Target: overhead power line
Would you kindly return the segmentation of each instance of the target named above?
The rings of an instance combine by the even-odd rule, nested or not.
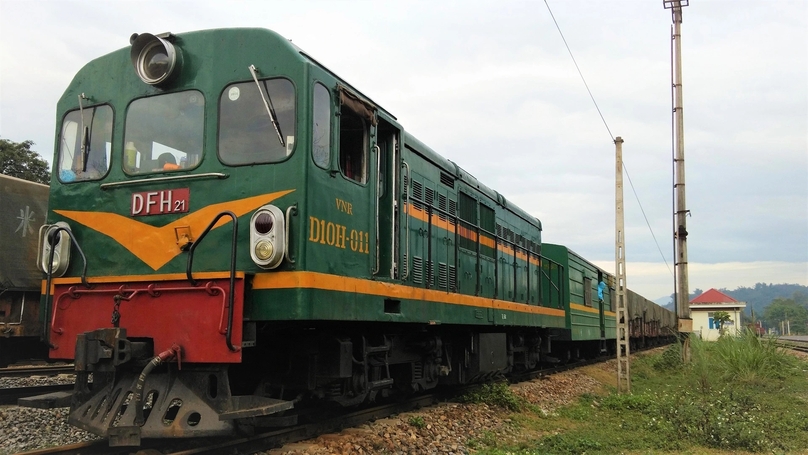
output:
[[[636,198],[641,210],[643,216],[660,254],[665,262],[666,266],[673,277],[673,272],[670,267],[664,255],[652,229],[649,222],[634,186],[624,161],[623,162],[623,169],[625,172],[633,192]]]
[[[551,9],[547,0],[543,0],[552,19],[573,62],[600,117],[613,143],[615,139],[600,109],[570,48]],[[637,192],[629,175],[623,160],[623,167],[631,187],[642,213],[654,241],[670,273],[674,275],[663,253],[649,222]]]
[[[543,0],[559,32],[567,50],[584,84],[589,95],[605,126],[613,143],[615,141],[614,136],[611,132],[605,119],[584,77],[566,40],[561,29],[552,12],[547,1],[548,0]]]

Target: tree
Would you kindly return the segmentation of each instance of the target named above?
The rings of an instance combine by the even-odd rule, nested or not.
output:
[[[39,183],[48,184],[50,181],[50,171],[48,163],[36,152],[30,149],[35,144],[29,140],[18,143],[0,138],[0,173],[19,178]]]
[[[782,321],[788,321],[792,334],[804,334],[808,332],[808,309],[793,299],[777,298],[765,309],[763,319],[768,327],[779,328]],[[803,298],[801,293],[794,297]]]
[[[713,313],[713,318],[714,324],[718,326],[720,334],[723,335],[725,334],[725,325],[731,321],[731,317],[729,313],[725,311],[718,311]]]

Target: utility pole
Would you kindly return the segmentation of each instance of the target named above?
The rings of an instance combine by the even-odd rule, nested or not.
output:
[[[614,301],[616,302],[616,324],[617,378],[617,393],[630,393],[630,355],[627,306],[626,291],[626,280],[624,230],[623,187],[622,138],[618,136],[614,141],[616,148],[616,189],[615,196],[616,200],[615,257],[616,277]]]
[[[689,5],[689,0],[663,0],[664,9],[671,9],[672,15],[672,80],[674,163],[674,173],[675,177],[674,186],[676,198],[674,235],[675,243],[675,272],[676,305],[679,336],[682,343],[682,350],[683,362],[690,362],[690,334],[692,330],[692,322],[689,304],[689,296],[686,217],[689,212],[686,207],[685,186],[684,139],[682,80],[681,36],[682,8]]]

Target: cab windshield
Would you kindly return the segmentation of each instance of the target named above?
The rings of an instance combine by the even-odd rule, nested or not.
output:
[[[294,151],[295,137],[295,93],[293,84],[288,79],[276,79],[260,80],[258,84],[253,81],[233,84],[226,87],[220,98],[219,135],[219,155],[222,162],[231,165],[278,162],[286,159]]]
[[[60,138],[59,159],[59,180],[66,183],[77,181],[96,180],[100,179],[108,173],[111,149],[111,136],[113,121],[113,112],[111,107],[107,105],[79,109],[69,112],[63,120]]]
[[[201,92],[194,90],[166,94],[135,100],[128,106],[125,128],[123,170],[131,175],[185,170],[195,168],[201,160],[203,147],[204,111],[204,98]]]

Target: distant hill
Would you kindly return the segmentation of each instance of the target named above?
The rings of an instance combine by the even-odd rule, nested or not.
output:
[[[739,301],[748,303],[745,311],[748,315],[753,308],[756,314],[762,314],[763,310],[776,298],[791,298],[797,291],[808,295],[808,286],[793,284],[774,284],[758,283],[753,287],[739,287],[734,290],[723,288],[717,289],[722,293],[726,294]],[[653,301],[658,304],[669,309],[674,310],[673,295],[665,297],[661,297]],[[689,300],[691,300],[704,292],[703,290],[697,288],[691,294]]]
[[[658,305],[662,306],[666,308],[671,309],[673,308],[673,303],[672,296],[664,296],[653,300],[657,305]]]
[[[739,301],[746,302],[747,306],[745,311],[748,315],[752,309],[758,314],[762,314],[763,310],[776,298],[791,298],[795,293],[799,292],[808,295],[808,286],[804,286],[796,284],[772,284],[758,283],[752,288],[740,287],[732,291],[724,289],[718,289]]]

